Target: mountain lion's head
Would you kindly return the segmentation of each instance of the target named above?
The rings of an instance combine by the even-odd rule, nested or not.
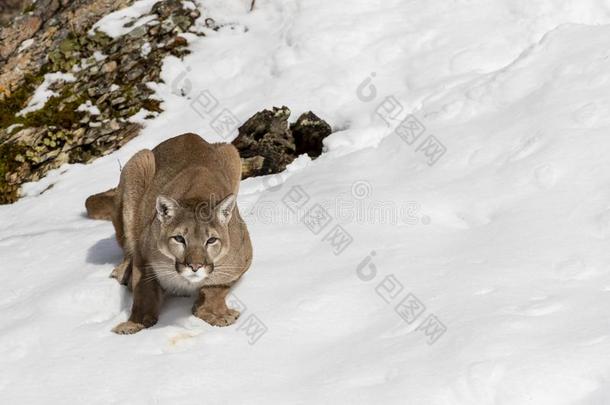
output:
[[[213,272],[215,264],[229,251],[229,239],[228,226],[235,204],[235,196],[231,194],[217,203],[212,197],[209,202],[193,201],[187,201],[179,202],[169,197],[159,196],[156,202],[157,217],[160,223],[160,232],[157,245],[160,251],[175,263],[175,271],[181,276],[193,284],[199,284]],[[168,270],[167,277],[174,277],[177,275]]]

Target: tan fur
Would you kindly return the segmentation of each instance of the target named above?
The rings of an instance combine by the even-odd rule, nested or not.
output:
[[[118,188],[89,197],[86,204],[88,215],[96,219],[112,219],[117,239],[125,254],[124,260],[111,274],[133,290],[134,298],[130,319],[112,330],[120,334],[131,334],[156,324],[165,293],[188,294],[196,290],[198,298],[193,308],[193,314],[213,325],[224,326],[232,324],[240,313],[226,307],[225,298],[231,286],[249,267],[253,256],[248,231],[233,200],[238,192],[241,176],[241,163],[237,150],[230,144],[209,144],[196,134],[185,134],[163,142],[152,150],[142,150],[132,157],[122,170]]]
[[[113,207],[114,203],[114,198],[116,193],[116,189],[111,189],[111,190],[91,196],[86,200],[85,204],[87,211],[89,217],[93,219],[106,220],[112,220]]]

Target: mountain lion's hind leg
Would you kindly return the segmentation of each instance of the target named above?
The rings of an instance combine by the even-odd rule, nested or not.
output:
[[[139,213],[141,200],[153,178],[155,173],[155,161],[154,154],[149,150],[145,149],[138,152],[129,160],[121,172],[119,185],[116,190],[115,205],[115,214],[112,219],[118,241],[124,252],[124,258],[121,264],[112,271],[111,277],[115,278],[122,284],[127,285],[131,276],[131,272],[133,256],[137,247],[137,239],[140,231],[137,217]]]
[[[193,307],[193,314],[197,317],[214,326],[228,326],[232,324],[238,319],[240,312],[234,309],[228,308],[225,301],[226,296],[231,288],[223,285],[218,287],[205,287],[200,290],[199,297]]]
[[[87,212],[89,218],[103,220],[112,220],[114,207],[114,201],[116,193],[116,189],[111,189],[104,192],[93,195],[87,198],[85,204]]]

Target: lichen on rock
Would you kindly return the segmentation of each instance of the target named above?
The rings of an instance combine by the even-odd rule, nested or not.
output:
[[[162,61],[168,55],[183,56],[188,53],[187,42],[180,34],[188,31],[199,17],[199,11],[185,8],[179,0],[160,0],[152,8],[150,21],[117,38],[112,38],[100,31],[89,32],[94,23],[102,17],[133,2],[129,0],[108,1],[104,0],[73,1],[37,0],[27,13],[17,18],[14,24],[0,29],[0,203],[11,203],[17,199],[20,185],[25,182],[37,180],[50,170],[68,162],[87,162],[114,151],[138,134],[139,126],[129,121],[130,117],[142,110],[147,110],[149,118],[161,111],[161,102],[152,98],[153,92],[146,83],[160,81]],[[69,72],[76,77],[75,81],[54,83],[50,89],[55,93],[40,109],[24,114],[18,114],[27,104],[48,72]],[[19,45],[27,39],[32,45],[20,51]]]

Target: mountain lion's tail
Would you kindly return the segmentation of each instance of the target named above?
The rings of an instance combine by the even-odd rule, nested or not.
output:
[[[105,220],[112,220],[114,205],[114,200],[116,192],[115,188],[88,197],[85,203],[88,217],[92,219]]]

